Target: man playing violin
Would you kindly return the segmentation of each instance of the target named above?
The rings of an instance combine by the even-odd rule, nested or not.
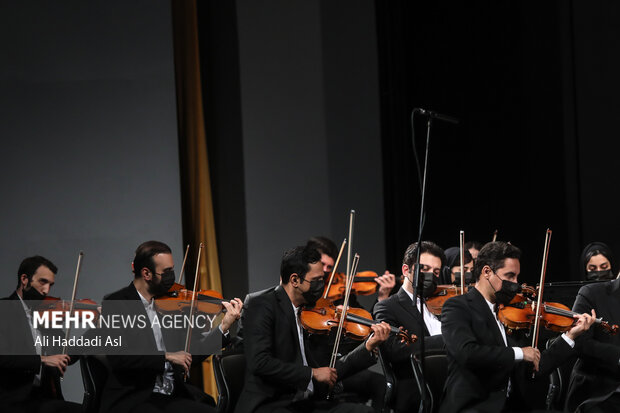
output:
[[[441,335],[441,321],[423,305],[423,318],[419,314],[419,300],[413,301],[413,269],[416,262],[417,243],[413,243],[407,249],[403,257],[402,272],[404,278],[403,285],[396,294],[376,304],[374,310],[376,320],[383,321],[396,326],[401,326],[418,337],[424,337],[426,349],[443,348],[443,341]],[[416,389],[416,384],[409,361],[411,354],[420,348],[417,341],[412,348],[390,336],[384,346],[386,357],[392,365],[397,381],[397,385],[395,393],[394,410],[398,412],[408,412],[418,407],[420,396]],[[424,283],[423,294],[427,297],[435,291],[445,259],[444,251],[436,244],[430,241],[422,241],[420,247],[420,278]],[[422,318],[424,323],[424,328],[420,327]]]
[[[498,304],[508,304],[521,288],[517,283],[520,270],[520,249],[506,242],[493,242],[485,245],[480,251],[475,263],[474,276],[478,282],[464,295],[453,297],[444,304],[442,312],[442,331],[446,345],[449,363],[448,376],[444,389],[444,398],[440,409],[441,413],[461,411],[484,412],[517,411],[524,407],[514,388],[526,371],[524,363],[528,363],[538,375],[545,375],[575,354],[575,339],[594,323],[594,317],[585,313],[579,316],[574,326],[553,343],[550,348],[542,352],[535,348],[514,346],[511,337],[506,335],[505,328],[498,320],[495,309]]]
[[[164,325],[153,321],[162,319],[156,311],[154,299],[165,294],[175,281],[174,264],[171,250],[166,244],[156,241],[149,241],[142,244],[137,248],[133,262],[134,281],[126,287],[105,297],[102,310],[103,317],[110,314],[128,314],[141,316],[150,321],[147,329],[131,328],[122,330],[123,341],[132,345],[132,354],[123,354],[122,350],[107,357],[110,369],[103,392],[100,412],[110,412],[119,413],[135,411],[168,412],[178,411],[191,412],[201,412],[216,411],[209,405],[214,403],[209,397],[197,388],[185,382],[188,373],[193,360],[192,355],[184,350],[185,330],[177,331],[162,327]],[[192,348],[206,344],[213,351],[218,351],[228,343],[229,328],[240,316],[242,305],[240,299],[234,299],[229,302],[223,302],[226,313],[220,325],[208,333],[201,334],[196,330],[192,335]],[[144,349],[145,355],[134,355],[137,348]]]
[[[358,394],[359,399],[365,401],[370,399],[373,408],[378,412],[383,411],[386,385],[384,375],[365,369],[348,377],[341,381],[341,388],[343,392]],[[326,281],[331,276],[338,254],[338,248],[332,240],[323,236],[316,236],[309,239],[307,245],[316,249],[321,255],[321,261]],[[378,277],[374,280],[378,284],[377,297],[375,303],[389,297],[390,293],[395,285],[395,276],[387,271],[383,275]],[[324,347],[319,353],[329,355],[334,343],[336,331],[332,331],[329,340],[325,340],[323,335],[312,335],[308,338],[317,347]],[[344,355],[359,345],[355,340],[345,337],[341,345],[340,353]],[[357,295],[351,294],[349,303],[350,307],[364,308],[357,300]],[[338,300],[333,304],[341,304],[343,300]]]
[[[281,285],[273,289],[266,290],[246,301],[246,309],[243,313],[244,347],[247,363],[247,370],[244,387],[234,412],[241,413],[339,412],[372,412],[371,408],[360,404],[326,401],[325,396],[338,380],[368,367],[376,362],[375,350],[388,336],[391,327],[384,323],[372,325],[373,334],[354,350],[337,361],[335,368],[320,366],[316,361],[315,350],[307,339],[299,319],[301,308],[305,305],[312,306],[322,295],[326,283],[320,254],[316,249],[306,246],[300,246],[286,252],[281,263]]]
[[[72,362],[71,357],[65,354],[45,354],[49,349],[35,345],[37,338],[42,339],[41,331],[33,328],[32,310],[36,304],[45,298],[54,284],[57,271],[57,267],[49,260],[40,256],[33,256],[22,260],[17,273],[17,287],[14,293],[0,302],[2,306],[2,319],[0,323],[0,335],[2,341],[0,345],[0,410],[23,412],[81,412],[81,405],[63,401],[60,383],[60,379],[67,367]]]

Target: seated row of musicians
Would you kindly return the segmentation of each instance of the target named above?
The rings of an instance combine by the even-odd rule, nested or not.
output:
[[[466,294],[452,298],[444,304],[440,320],[424,306],[422,317],[414,302],[411,269],[416,260],[416,244],[410,245],[405,254],[402,268],[406,281],[396,295],[376,305],[374,311],[376,319],[396,325],[401,325],[420,337],[425,337],[425,347],[429,349],[440,348],[445,344],[449,362],[449,374],[444,390],[441,412],[462,411],[496,411],[532,408],[524,404],[523,389],[516,389],[517,385],[527,376],[526,372],[530,366],[540,375],[545,375],[575,354],[575,339],[590,327],[595,318],[584,311],[574,326],[541,355],[539,350],[513,342],[497,318],[496,309],[498,304],[508,303],[518,291],[518,276],[520,272],[520,250],[515,246],[502,242],[485,244],[480,251],[475,263],[474,276],[477,282]],[[410,411],[418,406],[420,397],[408,362],[412,350],[390,337],[385,345],[388,360],[392,363],[397,380],[395,411],[399,412]],[[423,293],[426,297],[433,290],[446,259],[443,250],[432,242],[422,241],[420,248],[420,275],[424,281]],[[412,351],[419,350],[419,342]]]
[[[529,364],[542,375],[576,353],[581,357],[570,385],[567,406],[571,411],[581,403],[584,409],[619,405],[617,389],[620,382],[620,343],[617,338],[589,328],[593,321],[587,310],[596,309],[605,320],[616,321],[620,308],[620,280],[582,287],[573,310],[583,314],[572,329],[543,354],[529,347],[507,346],[510,341],[493,312],[495,304],[511,298],[518,278],[520,251],[510,244],[495,242],[482,247],[474,271],[476,285],[464,296],[447,301],[440,319],[424,308],[424,332],[420,331],[420,314],[413,302],[411,269],[415,261],[415,243],[405,253],[402,270],[405,281],[398,293],[374,306],[377,320],[404,327],[411,333],[424,337],[427,349],[443,347],[442,330],[450,362],[450,372],[443,400],[443,411],[469,407],[498,409],[516,406],[518,384],[510,374]],[[325,367],[325,340],[307,336],[292,316],[292,309],[318,298],[335,255],[311,242],[286,254],[281,263],[281,286],[250,295],[246,306],[257,309],[243,312],[246,325],[246,350],[250,361],[244,394],[237,411],[270,411],[276,406],[288,411],[329,410],[337,407],[317,401],[320,387],[365,372],[366,367],[374,362],[373,350],[385,340],[384,348],[395,369],[399,384],[396,393],[396,411],[404,411],[416,406],[419,395],[415,393],[407,360],[412,351],[387,334],[387,325],[374,326],[375,334],[339,361],[335,370]],[[4,337],[21,328],[19,347],[31,349],[33,354],[16,357],[3,349],[0,358],[0,406],[11,407],[12,411],[38,411],[43,405],[47,411],[78,411],[78,404],[63,401],[59,380],[68,365],[77,359],[59,353],[58,349],[43,349],[33,345],[39,332],[33,329],[28,302],[44,299],[54,282],[57,269],[48,259],[38,256],[25,259],[19,267],[17,289],[7,300],[14,301],[18,310],[10,323],[5,316],[0,326]],[[185,383],[181,376],[192,363],[191,355],[182,351],[166,352],[168,339],[154,329],[152,336],[139,336],[158,355],[109,357],[112,370],[104,390],[102,411],[130,411],[147,407],[156,411],[171,411],[180,407],[186,410],[207,411],[208,406],[196,400],[210,401],[205,394]],[[134,280],[130,285],[105,297],[103,313],[110,310],[115,300],[131,300],[142,303],[140,310],[150,319],[157,316],[153,309],[153,300],[174,282],[174,265],[170,248],[162,243],[151,241],[138,246],[133,264]],[[436,244],[425,241],[421,245],[420,265],[426,294],[438,283],[441,269],[450,263]],[[241,313],[242,303],[236,299],[224,304],[227,312],[220,326],[208,334],[209,340],[228,344],[228,330]],[[288,352],[279,348],[281,334],[273,332],[283,325],[294,332],[295,344]],[[282,371],[293,375],[310,372],[306,384],[276,377],[275,371]],[[361,405],[342,405],[342,411],[365,411]],[[489,368],[504,366],[497,374],[488,374]],[[271,341],[259,337],[271,330]],[[281,305],[287,298],[291,308]],[[196,335],[206,341],[208,335]],[[607,375],[594,374],[604,370]]]
[[[134,279],[129,285],[105,297],[102,306],[102,315],[125,314],[143,316],[153,329],[127,328],[114,332],[123,336],[124,343],[131,343],[131,354],[107,354],[107,360],[110,366],[101,396],[100,412],[122,413],[136,411],[167,412],[177,411],[196,412],[215,411],[213,399],[197,388],[185,382],[183,376],[188,374],[191,363],[205,358],[193,358],[189,352],[184,352],[182,331],[161,328],[161,316],[155,311],[154,298],[166,293],[174,281],[174,264],[170,248],[161,242],[151,241],[142,244],[137,248],[133,262]],[[0,411],[23,412],[82,412],[81,404],[63,401],[60,380],[69,365],[79,358],[65,355],[55,346],[48,345],[42,337],[61,336],[61,331],[33,329],[33,311],[48,294],[55,281],[57,270],[55,265],[41,256],[25,258],[18,269],[18,286],[13,294],[2,301],[2,315],[0,323]],[[196,332],[192,336],[192,345],[217,351],[228,343],[230,326],[241,316],[242,302],[238,299],[222,303],[227,311],[218,327],[207,333]],[[135,349],[143,350],[145,355],[136,355]],[[43,344],[36,346],[37,340]],[[160,322],[153,322],[156,317]]]

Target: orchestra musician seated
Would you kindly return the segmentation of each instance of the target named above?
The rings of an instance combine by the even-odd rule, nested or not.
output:
[[[419,311],[420,299],[413,299],[413,269],[417,259],[417,243],[413,243],[406,249],[402,263],[403,285],[396,294],[376,304],[374,310],[375,319],[392,325],[401,326],[409,332],[415,334],[418,338],[424,337],[426,349],[438,349],[443,348],[443,339],[441,335],[441,322],[438,317],[429,311],[424,303],[422,318]],[[398,412],[409,412],[418,407],[420,397],[409,360],[412,352],[418,352],[420,347],[419,340],[411,348],[391,335],[384,346],[386,358],[392,365],[397,382],[395,391],[394,410]],[[423,279],[424,287],[422,293],[428,298],[435,290],[439,282],[439,276],[445,261],[444,250],[432,241],[422,241],[420,245],[420,272],[419,277]],[[423,331],[421,325],[421,318],[424,324]]]
[[[461,270],[460,265],[460,248],[456,247],[452,247],[445,250],[446,262],[442,272],[443,277],[442,284],[451,284],[460,285]],[[474,260],[469,250],[464,249],[463,253],[464,259],[463,267],[465,274],[465,285],[471,284],[473,280],[473,274]]]
[[[36,305],[48,295],[56,279],[57,267],[49,260],[41,256],[26,257],[21,263],[17,273],[17,288],[9,297],[3,298],[1,302],[3,316],[0,321],[0,411],[21,412],[81,412],[82,408],[80,404],[63,401],[60,379],[64,374],[68,365],[78,360],[64,353],[55,346],[45,346],[42,337],[52,335],[53,331],[43,331],[33,328],[33,311]],[[37,341],[43,344],[35,345]]]
[[[186,381],[192,362],[200,361],[207,355],[201,351],[201,357],[192,357],[191,352],[185,351],[186,330],[166,328],[161,316],[156,310],[155,299],[167,293],[174,282],[174,263],[171,250],[166,244],[156,241],[148,241],[137,247],[133,263],[134,280],[127,286],[105,297],[102,306],[102,317],[119,314],[136,316],[148,321],[147,328],[125,328],[121,330],[123,342],[129,344],[131,348],[121,349],[107,357],[111,367],[102,394],[101,413],[158,412],[215,412],[213,399]],[[240,316],[242,304],[238,298],[222,303],[226,312],[219,326],[206,333],[196,331],[192,334],[191,348],[205,348],[204,344],[213,351],[219,351],[229,343],[229,328]]]
[[[337,360],[334,368],[317,363],[317,349],[307,339],[307,335],[301,324],[299,316],[303,306],[313,306],[323,293],[325,285],[325,275],[320,253],[316,249],[306,246],[300,246],[286,252],[282,259],[280,271],[280,285],[257,294],[252,294],[242,315],[244,349],[247,361],[247,369],[244,386],[235,411],[239,413],[304,412],[331,412],[335,413],[354,412],[373,412],[372,408],[358,403],[339,403],[325,398],[337,381],[376,363],[375,349],[389,336],[390,328],[385,322],[371,326],[373,334],[350,353]]]
[[[442,331],[448,355],[448,377],[444,389],[444,396],[439,413],[460,412],[483,412],[522,411],[524,400],[515,388],[523,376],[532,376],[532,370],[538,375],[546,375],[574,355],[575,339],[589,328],[594,321],[594,314],[581,313],[572,328],[555,341],[550,348],[542,352],[529,346],[519,347],[506,332],[496,313],[497,305],[508,304],[520,289],[518,282],[521,252],[516,246],[503,242],[491,242],[482,247],[475,262],[474,275],[477,280],[475,286],[465,294],[451,298],[444,304],[442,314]]]
[[[585,281],[603,281],[615,279],[617,270],[611,250],[607,245],[601,242],[592,242],[586,246],[582,252],[580,259],[581,267]]]

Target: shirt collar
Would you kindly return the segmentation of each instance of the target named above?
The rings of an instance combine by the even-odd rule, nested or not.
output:
[[[144,297],[142,295],[138,290],[136,290],[145,308],[146,309],[148,310],[153,308],[154,300],[150,300],[152,301],[150,302]]]

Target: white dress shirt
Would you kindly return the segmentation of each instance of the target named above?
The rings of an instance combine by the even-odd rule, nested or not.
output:
[[[27,318],[28,322],[35,345],[35,350],[37,355],[42,356],[41,338],[41,334],[37,329],[33,328],[34,325],[32,317],[32,310],[26,305],[21,297],[17,294],[20,301],[22,305]],[[41,383],[42,364],[41,364],[38,372],[35,376],[33,381],[33,385],[38,387]],[[37,344],[37,338],[38,340],[39,344]]]
[[[171,362],[165,361],[165,369],[163,374],[157,376],[153,390],[154,393],[158,393],[166,395],[172,395],[174,388],[174,376]],[[158,351],[166,351],[165,345],[160,325],[158,322],[154,324],[154,320],[157,316],[154,306],[154,300],[148,301],[138,292],[138,293],[148,315],[151,325]]]
[[[424,303],[423,310],[423,317],[425,324],[430,336],[437,335],[441,334],[441,322],[435,315],[430,312]],[[413,303],[413,294],[403,287],[403,289],[407,294],[410,298]],[[419,312],[420,302],[419,297],[416,301],[416,307]]]
[[[295,316],[295,318],[298,335],[299,344],[301,352],[302,360],[304,366],[308,366],[307,359],[306,359],[304,342],[303,335],[303,328],[300,322],[299,317],[299,312],[301,309],[301,307],[296,307],[292,304]],[[312,374],[307,387],[304,392],[300,392],[295,396],[294,400],[299,400],[308,398],[312,394],[314,389],[313,387]]]

